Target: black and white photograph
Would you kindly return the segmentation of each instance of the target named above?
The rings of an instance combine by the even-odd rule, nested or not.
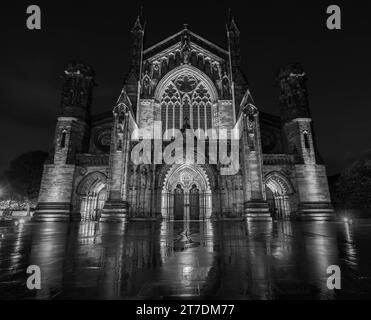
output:
[[[119,300],[132,306],[126,312],[128,317],[235,316],[248,306],[240,301],[275,300],[371,300],[371,33],[371,6],[365,2],[309,1],[244,1],[114,1],[22,1],[4,3],[1,9],[0,48],[0,301],[49,300]]]

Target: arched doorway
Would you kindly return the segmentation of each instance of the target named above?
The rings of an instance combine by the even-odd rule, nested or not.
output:
[[[265,179],[267,199],[272,215],[274,219],[282,220],[289,219],[293,210],[292,205],[292,197],[294,193],[294,190],[289,180],[284,176],[280,173],[274,172],[267,175]]]
[[[106,188],[107,182],[107,176],[100,172],[94,172],[87,175],[80,183],[77,189],[77,194],[79,197],[79,208],[81,216],[81,221],[95,221],[99,220],[100,214],[103,208],[107,198],[107,192]]]
[[[198,165],[184,164],[182,165],[174,165],[170,167],[164,179],[164,181],[161,196],[161,210],[163,218],[171,220],[202,220],[211,218],[212,206],[212,195],[209,180],[207,175],[203,168]]]

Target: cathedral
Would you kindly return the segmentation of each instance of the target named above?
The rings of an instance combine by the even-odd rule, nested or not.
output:
[[[240,33],[232,16],[226,23],[226,47],[221,47],[194,33],[185,24],[182,30],[150,47],[144,45],[145,26],[142,17],[138,17],[131,31],[132,35],[130,67],[117,102],[112,104],[112,112],[92,115],[91,110],[96,75],[91,67],[80,62],[72,62],[64,69],[61,103],[56,125],[52,152],[44,168],[37,207],[33,219],[37,221],[87,221],[116,222],[142,220],[196,221],[210,219],[214,220],[269,221],[282,219],[328,220],[333,218],[334,212],[331,203],[325,166],[317,149],[306,85],[307,75],[300,64],[290,64],[279,69],[276,80],[278,90],[277,105],[278,116],[265,113],[255,103],[245,76],[240,66]],[[219,132],[239,132],[238,169],[232,174],[221,174],[227,165],[219,159],[211,161],[211,139],[204,140],[206,148],[198,149],[198,135],[194,134],[192,155],[201,161],[191,161],[183,154],[172,163],[153,161],[157,154],[165,151],[176,137],[167,132],[180,132],[181,137],[191,129],[195,132],[216,132],[217,140],[227,147],[227,154],[231,154],[231,135],[221,136]],[[150,162],[138,163],[132,159],[133,151],[144,139],[150,147]],[[134,133],[149,132],[150,139]],[[159,151],[157,141],[161,141]]]

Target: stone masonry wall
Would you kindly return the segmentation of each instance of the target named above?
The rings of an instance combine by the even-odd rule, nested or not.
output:
[[[74,174],[75,170],[75,165],[45,165],[44,168],[41,185],[39,197],[39,203],[71,203],[72,198]]]
[[[295,165],[296,172],[296,176],[299,194],[299,198],[300,202],[331,202],[326,171],[325,166],[321,165]]]

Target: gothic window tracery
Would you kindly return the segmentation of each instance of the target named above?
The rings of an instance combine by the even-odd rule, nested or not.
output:
[[[192,123],[192,127],[194,128],[198,128],[199,124],[198,126],[199,121],[198,123],[199,109],[199,107],[197,103],[193,103],[192,108],[192,119],[193,119]]]
[[[183,98],[183,123],[187,122],[185,120],[186,118],[189,124],[191,118],[190,113],[190,99],[188,95],[185,95]]]
[[[180,105],[178,104],[176,104],[174,108],[174,128],[180,128]]]
[[[192,128],[197,129],[204,129],[212,128],[212,110],[211,95],[205,84],[190,73],[185,72],[178,76],[169,83],[162,94],[160,103],[161,107],[161,118],[163,129],[163,131],[174,128],[177,129],[182,129],[182,128],[186,118]]]
[[[172,102],[171,101],[168,105],[167,116],[167,128],[170,129],[174,128],[174,106]]]

